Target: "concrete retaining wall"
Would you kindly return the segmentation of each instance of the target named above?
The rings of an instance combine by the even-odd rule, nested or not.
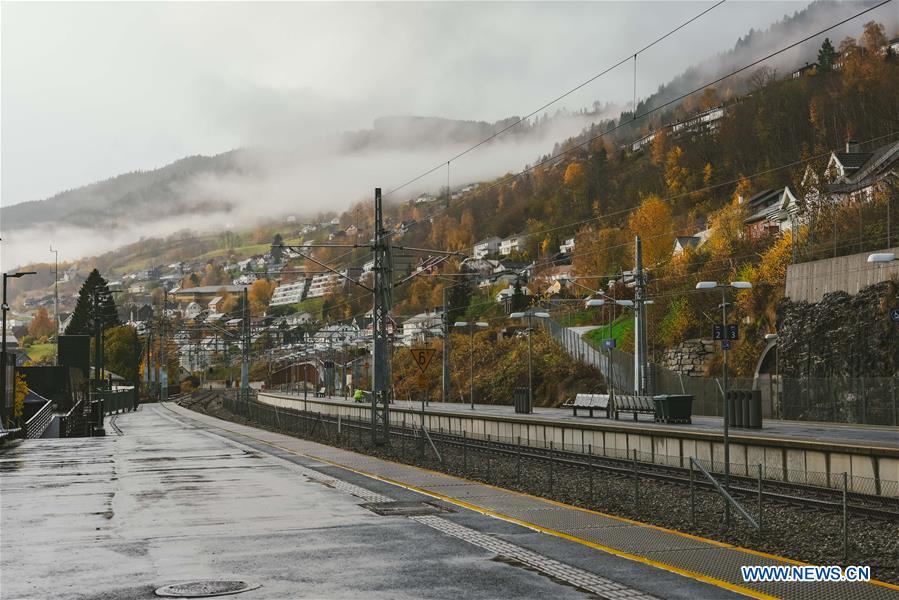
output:
[[[867,258],[873,251],[839,257],[789,265],[787,269],[785,296],[796,302],[802,301],[813,303],[821,301],[825,294],[836,291],[844,291],[855,296],[863,287],[888,280],[892,277],[899,276],[899,260],[886,264],[875,264],[867,263]],[[895,252],[899,257],[899,247],[876,252]]]

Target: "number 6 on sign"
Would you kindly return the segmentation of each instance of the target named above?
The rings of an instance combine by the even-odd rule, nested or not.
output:
[[[436,351],[434,348],[410,348],[410,351],[416,364],[422,373],[424,373],[429,365]]]

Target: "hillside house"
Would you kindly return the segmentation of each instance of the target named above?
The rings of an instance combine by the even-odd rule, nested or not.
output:
[[[298,303],[302,301],[306,292],[307,284],[308,279],[302,279],[298,281],[287,283],[283,283],[276,288],[272,295],[269,306],[273,307]]]
[[[525,238],[524,234],[516,234],[501,240],[499,250],[500,255],[507,256],[513,253],[522,251]]]
[[[858,143],[849,140],[843,150],[832,152],[823,174],[823,182],[810,164],[806,169],[802,184],[807,190],[804,200],[806,205],[813,207],[821,202],[835,204],[848,204],[854,202],[865,202],[873,200],[877,192],[895,190],[899,184],[899,141],[889,143],[871,151],[863,151]]]
[[[572,252],[575,248],[576,238],[572,237],[565,240],[559,247],[559,252],[562,254],[568,254]]]
[[[177,302],[186,304],[192,302],[197,302],[202,305],[207,303],[216,297],[220,297],[224,294],[241,294],[247,286],[243,285],[209,285],[177,290],[171,294]]]
[[[791,77],[793,79],[797,79],[807,75],[810,75],[814,74],[818,67],[818,63],[806,63],[805,65],[796,70],[792,72]]]
[[[442,337],[443,333],[443,319],[442,312],[437,312],[427,313],[418,314],[404,321],[402,327],[402,343],[407,346],[412,346],[416,343],[425,343],[429,337]]]
[[[483,259],[486,255],[494,254],[500,250],[501,238],[495,236],[491,236],[476,243],[473,247],[472,257],[476,259]]]
[[[510,286],[506,288],[499,291],[495,296],[495,301],[498,303],[503,303],[514,295],[515,291],[514,285],[510,285]],[[526,286],[521,286],[521,290],[524,296],[532,296],[530,289]]]
[[[189,302],[185,309],[183,313],[185,318],[189,320],[193,320],[200,316],[203,310],[201,306],[196,302]]]
[[[769,235],[777,235],[786,230],[791,230],[798,214],[798,195],[793,188],[787,186],[782,188],[767,189],[752,196],[747,202],[747,208],[751,215],[744,220],[746,235],[752,239],[756,239]]]

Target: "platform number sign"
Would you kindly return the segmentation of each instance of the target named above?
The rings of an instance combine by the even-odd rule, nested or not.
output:
[[[425,373],[436,351],[434,348],[409,348],[412,356],[421,373]]]
[[[729,324],[725,326],[720,324],[713,324],[713,340],[718,341],[734,341],[739,339],[739,329],[737,324]]]
[[[616,340],[613,338],[603,339],[603,346],[607,349],[611,349],[616,347]]]

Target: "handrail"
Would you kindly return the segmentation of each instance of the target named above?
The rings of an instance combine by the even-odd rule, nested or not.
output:
[[[759,523],[730,495],[726,489],[721,486],[718,482],[695,458],[691,456],[690,459],[691,468],[694,464],[698,469],[711,483],[718,492],[721,495],[758,531],[760,527]]]
[[[52,421],[53,413],[53,404],[51,400],[47,399],[45,403],[25,424],[25,437],[31,439],[40,437],[47,429]]]

